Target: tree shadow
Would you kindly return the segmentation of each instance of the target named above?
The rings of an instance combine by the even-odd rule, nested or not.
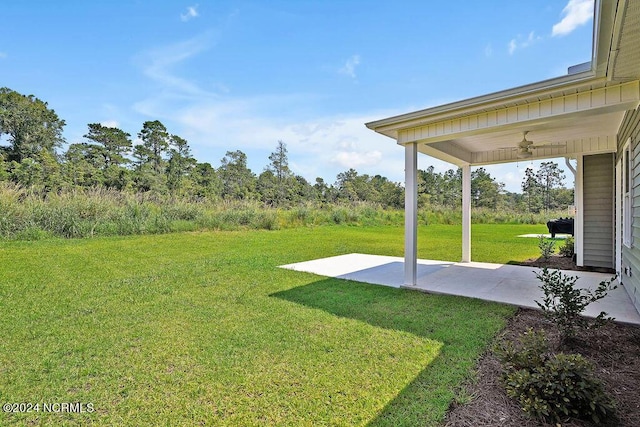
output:
[[[368,425],[373,426],[423,425],[438,421],[438,414],[444,413],[464,380],[469,377],[477,359],[498,331],[504,326],[506,318],[514,312],[514,308],[490,302],[446,295],[437,295],[337,279],[327,279],[275,293],[271,296],[330,313],[334,315],[364,322],[376,327],[406,332],[441,343],[440,354],[429,364],[388,403]]]

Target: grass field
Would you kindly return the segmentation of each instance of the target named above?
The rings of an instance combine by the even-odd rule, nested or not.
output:
[[[71,240],[56,239],[2,242],[0,248],[0,402],[40,404],[38,413],[0,413],[0,425],[389,425],[438,425],[461,382],[470,377],[477,358],[515,309],[502,305],[447,296],[438,296],[326,278],[277,268],[278,265],[351,252],[402,255],[403,228],[334,226],[267,231],[209,232]],[[544,226],[518,225],[473,225],[473,260],[503,262],[536,256],[537,240],[517,238],[518,234],[544,232]],[[432,225],[419,228],[420,257],[457,261],[460,257],[460,226]],[[90,404],[86,413],[43,412],[44,405],[69,402]]]

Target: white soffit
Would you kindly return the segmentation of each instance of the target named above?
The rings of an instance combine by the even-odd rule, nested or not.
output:
[[[609,84],[602,88],[523,105],[516,105],[491,112],[474,114],[414,128],[398,130],[398,144],[417,142],[419,151],[430,156],[461,166],[465,164],[478,165],[518,161],[518,151],[513,149],[523,139],[523,132],[527,132],[527,139],[535,144],[546,144],[533,150],[532,159],[538,159],[610,152],[616,151],[617,132],[627,110],[636,108],[640,100],[640,82],[634,81],[621,84]]]

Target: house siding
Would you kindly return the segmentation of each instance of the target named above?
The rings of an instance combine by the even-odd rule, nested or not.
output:
[[[638,158],[640,151],[639,147],[640,141],[640,107],[635,110],[628,111],[619,129],[618,138],[618,156],[621,156],[622,150],[627,141],[631,139],[630,145],[632,162],[631,167],[632,180],[631,193],[633,210],[632,217],[632,230],[631,247],[622,246],[622,266],[620,274],[620,280],[629,295],[637,310],[640,311],[640,247],[637,246],[640,241],[640,162]],[[619,222],[623,225],[623,220]]]
[[[583,237],[583,262],[584,266],[613,268],[614,262],[614,157],[612,153],[584,156],[583,165],[585,172],[583,180],[584,197],[583,202]]]

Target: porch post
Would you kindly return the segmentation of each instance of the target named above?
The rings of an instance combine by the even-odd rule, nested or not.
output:
[[[471,176],[470,165],[468,164],[462,166],[462,262],[471,262]]]
[[[583,214],[584,204],[584,188],[583,184],[584,168],[584,160],[583,155],[577,155],[577,169],[575,177],[575,193],[576,213],[574,221],[574,240],[576,259],[576,266],[584,266],[584,218]]]
[[[623,222],[623,210],[622,206],[623,202],[623,194],[622,194],[624,186],[623,177],[623,171],[624,165],[620,158],[617,157],[615,167],[615,217],[614,221],[615,243],[615,270],[617,274],[618,283],[620,283],[622,272],[622,243],[623,239],[622,228],[621,226]]]
[[[404,277],[404,284],[410,286],[415,286],[417,281],[417,143],[410,143],[405,146],[405,242]]]

